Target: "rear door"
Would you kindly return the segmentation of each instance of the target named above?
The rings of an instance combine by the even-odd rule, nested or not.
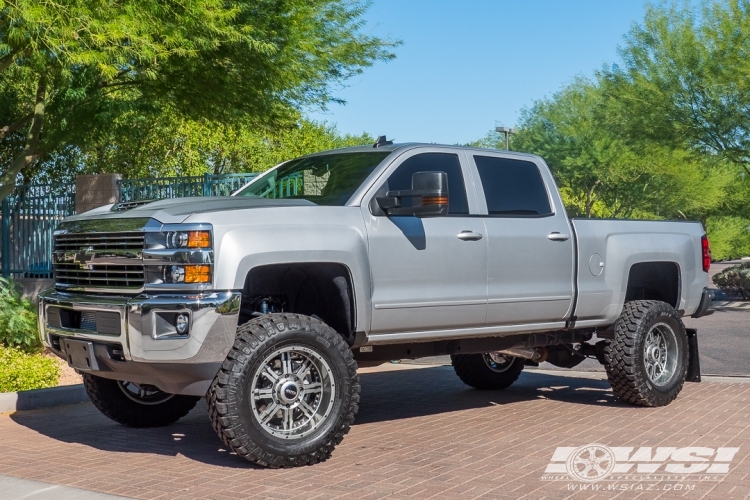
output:
[[[467,156],[475,177],[481,212],[486,227],[488,239],[488,297],[487,326],[548,324],[552,327],[562,326],[569,312],[573,297],[573,233],[549,171],[540,159],[526,156],[466,151]]]
[[[362,209],[367,227],[372,281],[372,334],[414,333],[417,338],[419,332],[462,329],[484,326],[486,314],[487,282],[486,266],[488,249],[484,225],[479,211],[471,174],[461,150],[435,147],[411,150],[398,157],[363,200]],[[375,196],[390,190],[410,190],[413,173],[423,171],[443,171],[447,173],[449,193],[449,215],[440,217],[390,216],[379,214],[373,209]]]

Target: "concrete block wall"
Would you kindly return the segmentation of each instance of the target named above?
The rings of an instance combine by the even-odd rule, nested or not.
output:
[[[96,175],[80,175],[76,177],[76,213],[81,213],[98,207],[119,202],[119,189],[118,182],[123,177],[119,174],[98,174]]]
[[[36,301],[38,294],[43,291],[54,286],[54,280],[46,278],[19,278],[14,280],[18,290],[22,295],[22,296],[31,300]]]

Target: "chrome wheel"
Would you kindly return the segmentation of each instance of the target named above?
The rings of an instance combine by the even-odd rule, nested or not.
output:
[[[321,427],[333,409],[336,393],[336,386],[332,371],[328,363],[316,350],[300,345],[293,345],[276,349],[261,362],[252,379],[250,404],[254,415],[263,430],[276,437],[287,439],[298,439],[308,435]]]
[[[644,349],[644,362],[647,375],[650,382],[657,386],[665,386],[671,381],[676,372],[678,361],[678,345],[676,336],[674,331],[668,324],[659,322],[655,324],[649,331],[645,337],[643,351]]]
[[[143,385],[127,381],[118,381],[117,384],[120,389],[128,398],[137,403],[145,405],[156,405],[164,402],[172,398],[174,394],[166,393],[153,386]]]
[[[500,373],[507,371],[513,364],[515,357],[509,356],[495,352],[481,354],[485,362],[490,369],[495,372]]]

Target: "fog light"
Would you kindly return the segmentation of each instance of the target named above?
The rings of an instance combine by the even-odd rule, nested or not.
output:
[[[181,335],[185,335],[188,331],[189,323],[189,317],[185,314],[178,314],[175,321],[175,326],[177,333]]]

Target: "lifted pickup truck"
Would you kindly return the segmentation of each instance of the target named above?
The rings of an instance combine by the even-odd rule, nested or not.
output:
[[[285,467],[314,463],[328,457],[353,424],[361,392],[356,367],[398,359],[450,354],[457,376],[472,388],[496,390],[511,386],[525,366],[546,362],[569,369],[590,356],[604,364],[614,392],[628,404],[662,407],[676,398],[686,380],[698,378],[696,331],[686,331],[680,317],[709,315],[711,298],[706,286],[711,253],[700,223],[569,219],[548,167],[540,157],[503,151],[420,144],[394,145],[382,138],[372,147],[349,148],[304,156],[270,169],[230,197],[189,198],[115,204],[72,217],[61,223],[54,240],[54,288],[43,292],[39,301],[40,329],[44,344],[83,374],[86,389],[96,407],[118,423],[138,427],[169,425],[189,412],[201,396],[207,399],[210,419],[221,440],[239,455],[262,466]]]

